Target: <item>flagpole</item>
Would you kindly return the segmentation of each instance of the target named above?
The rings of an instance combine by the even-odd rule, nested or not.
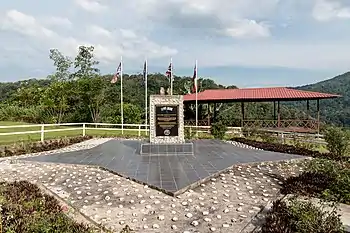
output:
[[[170,86],[171,84],[170,89],[170,95],[173,95],[173,68],[172,57],[170,62],[171,66],[171,71],[170,80],[171,78],[170,83],[171,81]]]
[[[146,131],[146,135],[148,135],[148,76],[147,78],[148,74],[148,69],[147,58],[145,61],[145,117]]]
[[[197,59],[195,62],[195,83],[196,93],[195,98],[196,102],[195,100],[196,108],[196,136],[198,136],[198,85],[196,84],[198,84],[197,80],[198,74]]]
[[[121,57],[120,63],[121,65],[120,71],[121,87],[121,125],[122,135],[124,132],[124,121],[123,106],[123,64],[122,55]]]

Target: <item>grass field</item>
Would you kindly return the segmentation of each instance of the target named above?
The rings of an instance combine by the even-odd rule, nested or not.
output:
[[[81,129],[63,131],[53,132],[45,132],[44,136],[45,140],[66,137],[78,136],[83,135],[82,125],[64,126],[45,126],[45,130],[62,129],[70,129],[79,128]],[[0,135],[0,145],[4,145],[28,141],[40,141],[41,137],[41,133],[27,133],[29,134],[9,135]],[[113,137],[124,136],[138,136],[138,129],[135,129],[135,131],[124,130],[123,135],[121,130],[109,130],[86,128],[85,135],[98,136],[109,136]],[[3,133],[20,132],[39,131],[41,130],[41,126],[26,127],[31,124],[20,122],[12,122],[0,121],[0,126],[18,126],[23,125],[23,127],[9,128],[0,128],[0,134]],[[141,132],[141,136],[146,136],[145,132]],[[108,128],[108,126],[104,126],[104,128]]]

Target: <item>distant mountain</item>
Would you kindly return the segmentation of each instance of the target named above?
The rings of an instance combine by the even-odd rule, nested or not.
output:
[[[343,74],[327,80],[313,84],[297,87],[297,89],[322,92],[334,94],[338,94],[342,96],[341,98],[332,99],[328,100],[321,100],[320,103],[321,117],[329,123],[339,124],[345,126],[350,126],[350,72],[348,72]]]

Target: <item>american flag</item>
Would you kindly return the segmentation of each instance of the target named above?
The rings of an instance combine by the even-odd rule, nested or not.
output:
[[[121,62],[120,62],[115,74],[114,75],[111,81],[111,83],[116,83],[117,82],[121,72]]]
[[[170,79],[172,78],[172,64],[171,61],[166,72],[166,76]]]
[[[197,92],[197,65],[195,65],[194,70],[193,79],[192,77],[193,86],[192,91],[193,93]]]

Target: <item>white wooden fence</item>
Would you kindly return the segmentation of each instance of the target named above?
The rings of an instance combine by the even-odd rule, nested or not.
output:
[[[149,125],[143,124],[123,124],[97,123],[62,123],[60,124],[42,124],[20,125],[12,125],[0,126],[0,130],[3,129],[34,128],[38,128],[38,130],[30,130],[17,132],[17,131],[0,133],[0,137],[2,136],[17,135],[40,134],[41,141],[45,141],[45,133],[65,131],[76,131],[81,130],[81,135],[86,136],[86,130],[94,130],[117,131],[121,131],[122,135],[126,131],[130,131],[137,132],[138,136],[142,136],[141,135],[143,131],[147,136],[148,133]],[[210,126],[184,126],[195,132],[206,132],[210,133]],[[228,133],[241,134],[241,127],[228,127]],[[54,127],[59,127],[61,126],[65,126],[67,127],[56,129],[47,129]]]
[[[14,130],[14,132],[6,132],[2,133],[0,132],[0,136],[17,135],[40,134],[40,140],[43,141],[45,140],[45,133],[65,131],[77,131],[81,130],[81,135],[86,136],[86,130],[94,130],[117,131],[121,131],[122,135],[126,131],[131,131],[136,132],[139,137],[143,132],[147,135],[148,133],[149,125],[143,124],[123,124],[97,123],[62,123],[60,124],[43,124],[21,125],[11,125],[1,126],[0,124],[0,129],[36,128],[41,130],[32,130],[16,132],[18,131]],[[305,137],[309,137],[308,140],[312,140],[312,142],[324,144],[323,135],[307,134],[296,134],[291,132],[277,131],[269,131],[276,134],[281,138],[291,138],[292,136]],[[185,126],[185,128],[189,128],[189,130],[195,132],[210,133],[210,126]],[[227,134],[233,134],[237,135],[242,136],[242,127],[228,127]],[[54,127],[59,127],[62,126],[65,128],[58,128],[51,129]]]

